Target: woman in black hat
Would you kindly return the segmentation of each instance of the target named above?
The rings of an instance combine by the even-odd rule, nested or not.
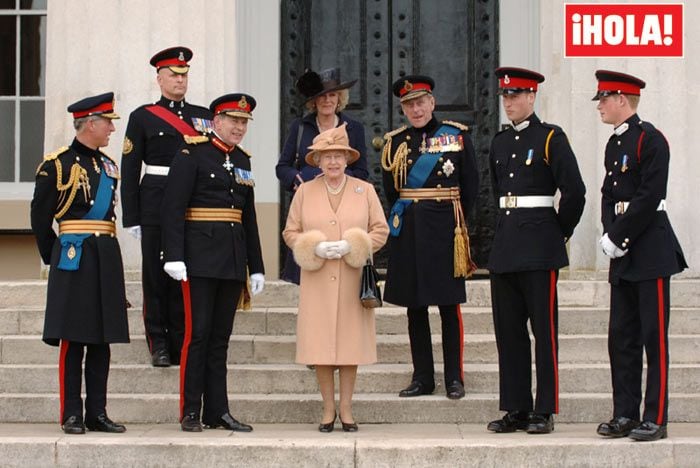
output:
[[[306,99],[305,105],[309,112],[304,117],[296,119],[292,122],[276,168],[276,174],[284,189],[294,193],[300,184],[316,177],[321,173],[317,167],[308,165],[305,160],[308,148],[319,133],[346,123],[350,146],[359,152],[360,158],[346,168],[346,174],[364,180],[368,178],[365,132],[363,125],[342,112],[349,100],[349,88],[353,86],[357,80],[341,82],[339,68],[331,68],[317,73],[308,69],[299,79],[296,84],[297,89]],[[282,276],[283,280],[299,284],[300,271],[292,256],[288,251]]]

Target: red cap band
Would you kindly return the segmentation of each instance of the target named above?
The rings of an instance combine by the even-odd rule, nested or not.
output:
[[[155,64],[155,68],[159,69],[164,67],[175,66],[185,67],[189,65],[186,61],[180,60],[177,58],[169,58],[160,61]]]
[[[215,114],[219,114],[223,112],[232,111],[236,111],[250,113],[251,105],[244,99],[240,99],[242,100],[221,103],[215,107]]]
[[[598,92],[603,91],[620,92],[624,94],[637,95],[641,95],[641,90],[640,86],[630,83],[626,82],[612,81],[598,81]]]
[[[538,88],[538,82],[532,79],[512,77],[506,75],[505,77],[499,79],[499,88],[506,89],[531,89],[536,92]]]
[[[98,114],[109,113],[113,112],[113,102],[106,102],[87,110],[82,111],[73,113],[73,118],[76,119],[88,116],[94,114]]]
[[[406,82],[399,92],[401,98],[402,97],[409,92],[424,91],[431,92],[431,86],[427,83],[414,83]]]

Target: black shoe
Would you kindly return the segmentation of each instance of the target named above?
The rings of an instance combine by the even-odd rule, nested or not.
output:
[[[185,415],[181,421],[181,430],[187,432],[202,432],[203,430],[202,425],[199,419],[199,416],[195,413],[190,413]]]
[[[456,399],[462,399],[465,395],[465,390],[463,384],[459,381],[454,381],[447,385],[446,390],[447,398],[455,400]]]
[[[233,431],[242,432],[253,432],[253,427],[247,424],[242,423],[237,420],[229,413],[224,413],[216,422],[210,423],[204,423],[209,428],[214,429],[220,427]]]
[[[90,431],[106,432],[111,433],[123,433],[127,431],[124,425],[116,423],[109,419],[105,413],[102,413],[93,420],[87,418],[85,423],[87,427]]]
[[[341,420],[342,430],[345,432],[357,432],[359,429],[357,423],[346,423]]]
[[[171,363],[170,357],[168,351],[164,349],[158,349],[153,352],[151,356],[152,360],[152,366],[157,367],[170,367]]]
[[[334,424],[337,418],[337,414],[336,412],[332,421],[328,423],[320,423],[318,428],[319,432],[326,433],[328,433],[333,432],[334,428]]]
[[[85,427],[83,423],[82,417],[76,416],[69,416],[63,423],[61,427],[65,434],[85,434]]]
[[[629,434],[629,438],[639,441],[654,441],[667,438],[667,429],[666,425],[658,425],[649,421],[643,421],[639,426],[631,430]]]
[[[640,425],[640,422],[626,417],[618,416],[607,422],[601,423],[598,427],[596,432],[600,435],[612,438],[616,438],[625,437],[629,435],[631,431]]]
[[[546,434],[550,433],[554,430],[554,426],[553,417],[551,414],[545,414],[531,413],[526,430],[527,433],[532,434]]]
[[[421,382],[417,381],[412,381],[410,385],[399,392],[399,397],[413,397],[432,394],[434,390],[434,386],[430,387],[427,386]]]
[[[527,429],[528,423],[528,412],[522,411],[509,411],[504,415],[502,419],[491,421],[487,426],[487,430],[499,433],[507,433],[514,432],[517,430],[523,430]]]

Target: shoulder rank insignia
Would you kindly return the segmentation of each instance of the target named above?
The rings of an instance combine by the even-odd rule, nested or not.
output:
[[[458,122],[449,120],[443,120],[442,123],[445,124],[453,126],[461,130],[466,132],[470,130],[468,126]]]
[[[245,155],[249,158],[252,158],[252,156],[248,151],[241,147],[242,146],[237,145],[237,148]]]
[[[122,154],[125,156],[129,154],[133,151],[133,142],[127,137],[129,136],[125,136],[124,139],[123,143]]]
[[[201,135],[195,136],[191,136],[185,135],[184,137],[184,141],[188,144],[198,144],[203,143],[209,141],[209,137]]]
[[[69,150],[69,146],[64,146],[53,152],[46,154],[43,159],[38,166],[35,175],[38,175],[42,167],[45,162],[57,159],[60,155]]]
[[[181,154],[185,154],[189,155],[190,153],[189,149],[185,148],[184,147],[181,151]]]

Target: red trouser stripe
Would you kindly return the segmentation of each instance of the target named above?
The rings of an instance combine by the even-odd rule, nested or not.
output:
[[[665,326],[664,287],[664,283],[662,278],[657,278],[657,285],[658,307],[659,350],[659,365],[660,371],[659,400],[659,406],[656,424],[661,425],[663,422],[666,388],[666,368],[667,370],[666,355]]]
[[[555,270],[550,270],[550,288],[549,307],[550,329],[550,337],[552,345],[552,353],[554,377],[554,392],[555,414],[559,414],[559,391],[558,368],[555,316],[556,283],[557,279]]]
[[[62,424],[64,419],[65,389],[65,362],[66,356],[70,342],[61,339],[60,343],[59,364],[59,396],[60,404],[60,419],[59,423]]]
[[[185,380],[187,365],[188,350],[191,342],[192,330],[192,316],[190,292],[190,285],[189,281],[183,280],[181,284],[183,294],[184,310],[184,323],[185,327],[183,344],[181,353],[180,364],[180,421],[184,416],[185,390]]]
[[[463,321],[461,312],[461,308],[459,304],[457,304],[456,309],[457,316],[458,318],[459,330],[460,344],[459,359],[460,377],[463,384],[464,384],[463,354],[464,352],[464,338]]]

